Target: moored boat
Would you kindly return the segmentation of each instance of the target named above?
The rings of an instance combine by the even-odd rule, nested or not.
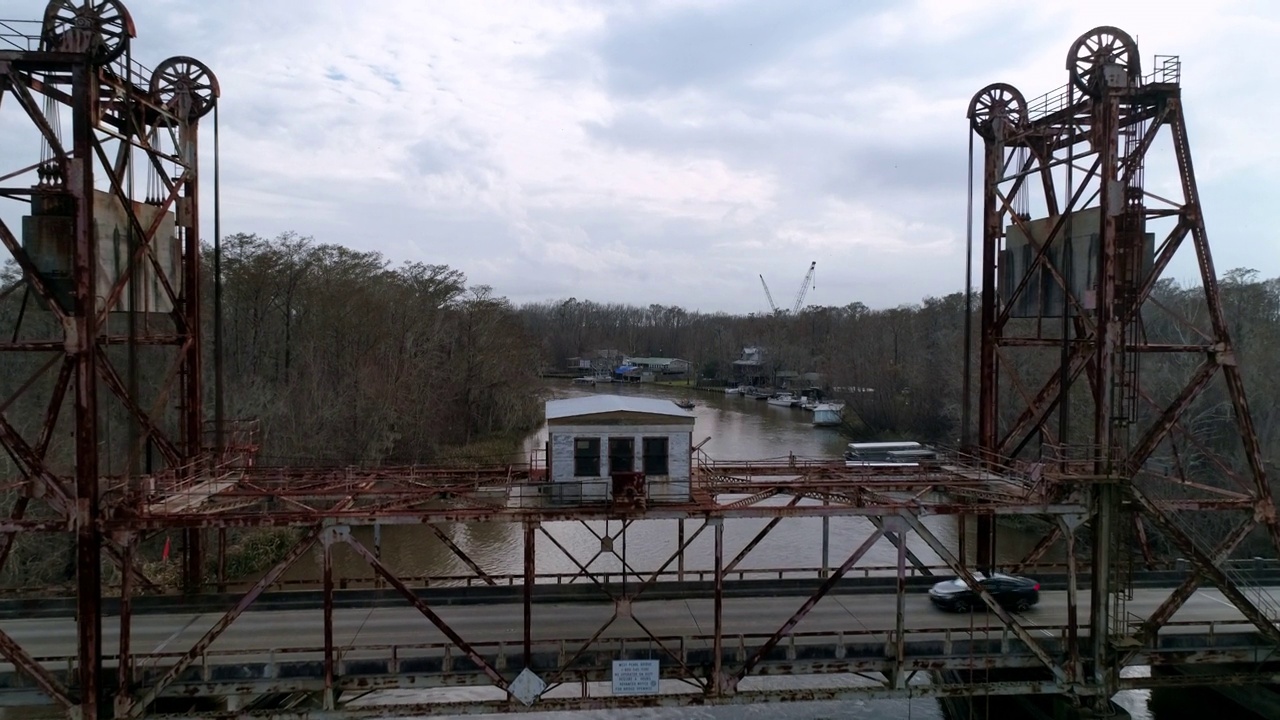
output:
[[[783,392],[774,395],[768,398],[768,403],[772,405],[786,407],[798,406],[800,401],[791,392]]]
[[[816,427],[828,427],[841,425],[843,421],[843,416],[840,407],[833,403],[817,403],[813,408],[813,417],[812,424]]]

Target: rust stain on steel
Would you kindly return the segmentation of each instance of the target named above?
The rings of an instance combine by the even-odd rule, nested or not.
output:
[[[71,708],[74,704],[66,688],[4,631],[0,629],[0,651],[19,671],[33,680],[41,690],[63,708]]]

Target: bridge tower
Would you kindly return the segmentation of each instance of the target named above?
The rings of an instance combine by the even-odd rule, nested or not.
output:
[[[973,96],[967,116],[980,148],[981,184],[973,207],[981,228],[977,451],[992,467],[1027,466],[1062,498],[1088,499],[1089,517],[1059,518],[1026,562],[1035,561],[1053,544],[1065,543],[1074,577],[1077,535],[1088,545],[1093,574],[1089,628],[1091,652],[1073,660],[1075,682],[1112,695],[1118,662],[1130,648],[1149,640],[1201,583],[1213,584],[1269,637],[1278,641],[1277,608],[1218,566],[1247,539],[1280,547],[1280,530],[1224,309],[1224,287],[1212,258],[1192,160],[1178,57],[1156,56],[1153,69],[1144,73],[1134,38],[1114,27],[1098,27],[1077,38],[1066,56],[1069,84],[1030,101],[1009,84],[991,84]],[[1152,616],[1132,619],[1125,611],[1127,569],[1132,562],[1155,563],[1162,553],[1187,559],[1195,570]],[[989,517],[979,519],[977,566],[993,567],[997,530]],[[1178,287],[1168,270],[1195,262],[1200,288]],[[1070,597],[1074,613],[1077,596],[1074,579]]]
[[[0,633],[0,651],[70,712],[89,720],[103,715],[102,616],[104,573],[117,578],[127,605],[131,587],[150,583],[131,559],[140,535],[132,532],[103,537],[101,521],[144,493],[130,478],[166,469],[194,480],[207,464],[202,386],[199,120],[213,110],[220,90],[212,71],[191,57],[170,57],[151,70],[133,59],[134,21],[120,0],[50,0],[41,22],[5,21],[0,32],[0,102],[0,110],[8,117],[0,174],[0,241],[16,263],[0,282],[0,456],[23,482],[11,492],[8,528],[44,532],[20,538],[15,530],[0,537],[0,568],[27,541],[74,556],[64,572],[76,588],[79,643],[75,683],[65,687],[10,638]],[[185,544],[187,582],[198,582],[203,572],[198,532],[188,531]],[[122,608],[121,667],[128,666],[128,612]],[[129,699],[128,673],[119,673],[121,699]]]

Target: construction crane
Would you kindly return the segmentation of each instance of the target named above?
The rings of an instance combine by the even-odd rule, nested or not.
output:
[[[803,306],[804,300],[811,285],[816,286],[814,281],[816,269],[816,261],[810,263],[808,271],[799,288],[792,307],[789,311],[792,314],[797,314]],[[761,273],[759,277],[771,310],[775,314],[781,314],[789,310],[777,307],[767,283]]]
[[[777,314],[781,311],[776,305],[772,297],[771,293],[765,280],[762,274],[759,276],[770,307],[773,313]]]
[[[806,275],[796,295],[792,309],[792,314],[797,314],[802,307],[803,303],[811,284],[816,288],[815,272],[816,270],[816,261],[812,261],[810,266]]]

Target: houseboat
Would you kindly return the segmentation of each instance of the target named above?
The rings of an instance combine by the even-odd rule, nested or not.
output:
[[[938,458],[936,451],[918,442],[909,441],[849,443],[844,454],[846,467],[887,467],[918,466],[921,462]]]

